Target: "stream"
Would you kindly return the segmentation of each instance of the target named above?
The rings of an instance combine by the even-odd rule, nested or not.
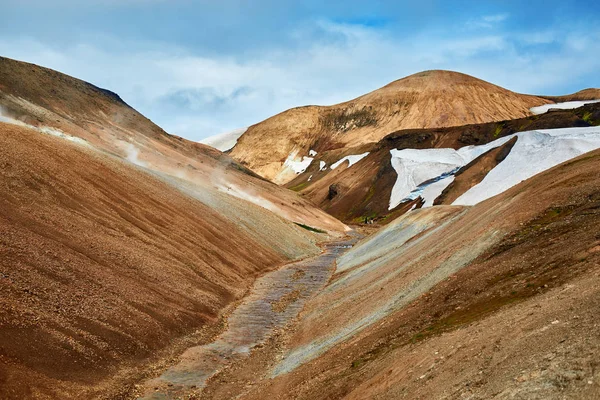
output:
[[[263,343],[277,330],[283,328],[298,315],[307,301],[326,285],[335,270],[336,259],[354,245],[359,240],[355,234],[351,239],[324,244],[322,253],[314,257],[284,265],[277,270],[268,273],[256,280],[249,294],[227,319],[227,328],[212,342],[205,345],[190,348],[182,355],[179,363],[166,370],[162,375],[146,384],[147,388],[159,388],[148,390],[140,399],[157,400],[172,399],[187,391],[204,387],[208,379],[234,360],[248,356],[252,348]]]

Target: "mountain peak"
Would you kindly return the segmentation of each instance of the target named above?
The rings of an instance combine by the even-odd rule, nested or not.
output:
[[[398,89],[402,88],[414,90],[430,90],[448,87],[462,86],[465,87],[480,87],[489,90],[499,90],[508,91],[496,85],[470,75],[459,72],[447,70],[426,70],[405,77],[392,82],[382,88],[394,88]]]
[[[241,137],[232,151],[232,156],[266,178],[279,183],[284,183],[294,178],[294,174],[284,168],[285,161],[291,154],[307,154],[310,149],[317,151],[375,143],[391,132],[406,129],[447,127],[520,118],[531,115],[530,108],[552,102],[550,100],[534,96],[519,94],[463,73],[443,70],[430,70],[420,72],[392,82],[385,86],[350,101],[327,107],[296,108],[279,114],[249,128]]]

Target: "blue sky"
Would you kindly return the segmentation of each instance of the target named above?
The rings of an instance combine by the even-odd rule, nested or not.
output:
[[[445,1],[431,0],[409,1],[360,1],[190,0],[2,0],[0,19],[0,55],[47,66],[117,92],[131,105],[170,132],[194,140],[255,123],[291,107],[309,104],[332,104],[351,99],[409,74],[428,69],[449,69],[467,73],[515,91],[540,94],[565,94],[587,87],[600,87],[600,3],[593,1],[510,1]]]

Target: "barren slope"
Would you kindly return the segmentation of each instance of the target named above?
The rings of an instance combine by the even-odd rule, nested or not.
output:
[[[227,212],[226,204],[214,203],[203,195],[220,191],[264,207],[287,219],[330,231],[342,231],[346,228],[336,220],[293,193],[263,180],[222,153],[210,147],[168,134],[121,100],[118,95],[80,80],[49,69],[26,63],[0,57],[0,117],[5,116],[33,126],[51,128],[77,138],[81,138],[94,147],[113,153],[134,163],[164,175],[169,175],[189,182],[199,196],[212,207],[221,207],[221,211]]]
[[[560,165],[474,207],[441,206],[408,213],[352,249],[338,260],[336,274],[327,288],[307,304],[297,326],[266,349],[257,350],[249,360],[229,368],[213,379],[205,398],[237,398],[252,399],[277,398],[311,399],[420,398],[530,399],[595,398],[600,394],[600,374],[597,363],[600,346],[598,328],[600,288],[600,239],[597,234],[600,223],[600,151],[596,151]]]
[[[318,253],[317,242],[340,235],[348,228],[294,193],[264,180],[214,149],[167,134],[123,102],[117,95],[51,70],[0,57],[0,331],[0,398],[117,398],[125,395],[154,368],[161,368],[186,347],[207,341],[222,328],[221,318],[226,309],[243,296],[256,277],[286,262]],[[315,233],[314,226],[330,233]]]
[[[249,218],[241,223],[223,215],[165,183],[119,159],[26,128],[0,123],[0,302],[0,398],[38,397],[41,393],[57,398],[89,398],[98,385],[116,373],[126,362],[141,361],[168,345],[174,339],[214,321],[228,303],[238,298],[259,274],[288,260],[318,251],[309,232],[282,219],[262,208],[248,204],[242,207]],[[120,386],[113,382],[112,392]],[[260,225],[250,227],[251,220]]]
[[[310,149],[320,152],[342,147],[351,147],[378,141],[391,132],[402,129],[447,127],[525,117],[530,115],[529,108],[552,102],[539,97],[518,94],[470,76],[452,71],[426,71],[398,80],[370,93],[348,102],[328,107],[312,106],[291,109],[250,127],[240,138],[231,153],[232,157],[262,176],[278,183],[284,183],[294,178],[294,173],[282,166],[290,154],[296,158],[307,155]]]
[[[563,102],[576,101],[591,100],[600,99],[600,88],[587,88],[572,94],[560,96],[539,96],[548,99],[556,103]]]

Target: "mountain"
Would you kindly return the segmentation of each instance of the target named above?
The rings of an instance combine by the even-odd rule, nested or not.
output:
[[[169,134],[125,103],[118,95],[80,80],[43,67],[4,58],[0,58],[0,109],[5,118],[28,125],[61,132],[84,141],[95,148],[116,155],[169,180],[178,179],[191,184],[204,196],[214,192],[225,193],[268,209],[286,219],[331,231],[343,231],[345,227],[298,196],[264,180],[226,155],[210,147]],[[214,203],[211,198],[206,198],[207,202]]]
[[[150,366],[194,343],[201,343],[222,328],[223,313],[244,295],[257,277],[286,263],[320,253],[319,242],[342,236],[348,228],[293,192],[262,179],[215,149],[168,134],[137,112],[116,94],[52,70],[0,57],[0,398],[116,398],[140,381]]]
[[[600,283],[600,244],[597,232],[600,221],[600,149],[559,165],[473,207],[443,206],[411,211],[365,239],[338,259],[336,271],[327,288],[308,302],[293,330],[218,374],[203,393],[210,398],[265,399],[278,396],[297,399],[408,399],[461,398],[594,399],[599,394],[597,360],[600,349],[598,330]],[[248,378],[258,376],[253,385],[244,384]]]
[[[510,162],[518,153],[520,147],[514,148],[515,143],[524,144],[528,139],[527,131],[532,132],[563,128],[592,127],[600,125],[600,103],[591,103],[579,108],[553,111],[543,114],[518,119],[457,127],[402,130],[391,133],[378,142],[355,147],[325,151],[314,157],[314,162],[285,186],[297,191],[336,217],[348,223],[363,223],[367,220],[378,223],[387,223],[411,209],[434,204],[451,204],[470,189],[482,182],[493,169],[506,159]],[[565,145],[570,148],[597,142],[593,135],[589,139],[584,132],[576,142],[566,136]],[[548,142],[539,147],[547,153],[543,160],[556,160],[548,166],[559,164],[562,159],[555,159],[557,150]],[[361,155],[365,156],[354,164],[339,161]],[[521,162],[535,166],[535,174],[542,171],[541,165],[533,164],[522,158]],[[585,151],[582,149],[569,154],[573,157]],[[525,164],[519,172],[528,170]],[[553,143],[562,139],[554,137]],[[531,148],[536,148],[537,144],[531,143]],[[406,181],[399,180],[401,174]],[[516,172],[510,175],[518,176]]]
[[[294,179],[293,163],[301,162],[312,150],[318,153],[329,150],[346,148],[376,142],[392,132],[405,129],[415,129],[447,127],[519,118],[531,115],[530,108],[553,101],[540,97],[518,94],[479,79],[456,72],[435,70],[422,72],[393,82],[379,89],[350,101],[332,106],[310,106],[291,109],[250,127],[240,138],[231,152],[232,157],[265,178],[281,184]]]
[[[304,132],[272,167],[282,185],[274,184],[218,149],[168,134],[108,90],[42,67],[0,57],[0,399],[205,399],[534,398],[598,398],[600,263],[600,102],[594,102],[595,88],[558,98],[519,95],[461,74],[435,70],[409,77],[344,105],[294,109],[252,127],[240,137],[231,154],[255,141],[262,155],[290,141],[281,128]],[[424,126],[451,122],[457,126]],[[261,142],[253,136],[266,132]]]
[[[560,96],[540,96],[552,101],[556,103],[564,102],[577,101],[596,100],[600,100],[600,88],[587,88],[572,94]]]

